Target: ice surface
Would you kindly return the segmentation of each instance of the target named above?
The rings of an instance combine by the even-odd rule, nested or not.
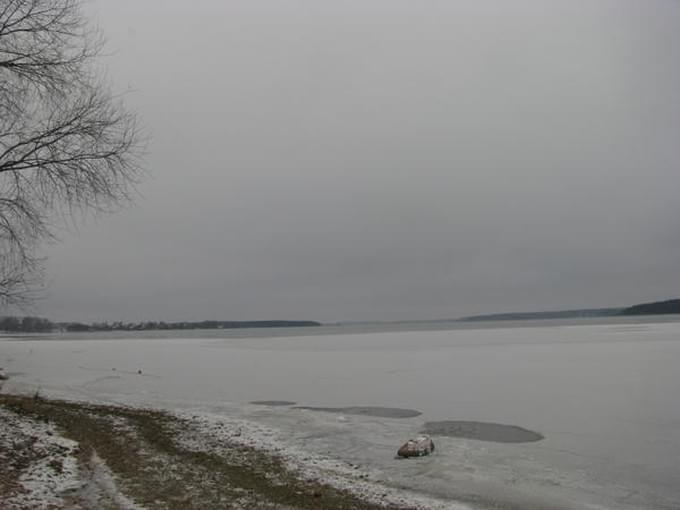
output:
[[[13,375],[5,384],[4,391],[40,392],[50,396],[178,409],[199,409],[207,413],[245,420],[273,429],[288,447],[363,467],[384,484],[421,491],[435,498],[460,498],[474,502],[481,497],[525,508],[618,508],[675,509],[680,507],[680,373],[680,323],[629,323],[613,324],[466,329],[439,331],[395,331],[367,334],[237,338],[192,338],[89,340],[0,340],[0,366]],[[542,434],[546,439],[531,443],[505,444],[434,435],[436,454],[413,462],[393,459],[399,445],[422,430],[425,423],[445,420],[467,421],[514,425]],[[415,409],[423,415],[404,418],[330,413],[284,406],[249,405],[251,401],[285,401],[306,407]]]
[[[540,434],[517,426],[501,424],[470,421],[450,420],[442,420],[444,421],[429,422],[425,423],[423,433],[433,435],[505,443],[519,443],[539,441],[545,438]]]
[[[377,417],[394,418],[411,418],[419,416],[422,414],[420,411],[409,409],[375,406],[360,406],[338,407],[301,406],[298,406],[297,409],[301,409],[322,412],[341,414],[357,415]]]

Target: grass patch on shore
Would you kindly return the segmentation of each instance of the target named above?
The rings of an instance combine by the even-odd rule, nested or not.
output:
[[[265,508],[378,510],[386,507],[363,501],[353,495],[323,484],[300,480],[287,470],[278,458],[255,449],[236,445],[226,445],[221,455],[187,448],[178,439],[181,434],[201,434],[192,422],[160,411],[124,407],[86,404],[44,399],[38,396],[30,397],[0,394],[0,406],[23,417],[54,424],[63,436],[79,443],[77,458],[85,473],[95,452],[112,472],[119,490],[126,496],[145,508],[179,510],[225,508]],[[12,474],[8,473],[2,484],[13,484]]]

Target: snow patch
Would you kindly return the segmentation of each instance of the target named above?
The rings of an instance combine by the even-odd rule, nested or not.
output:
[[[307,452],[300,448],[286,443],[285,439],[281,433],[263,425],[242,419],[205,412],[177,411],[175,415],[196,425],[201,434],[186,434],[180,438],[183,446],[196,450],[219,454],[221,449],[227,448],[231,445],[250,447],[278,457],[290,471],[303,480],[327,484],[339,490],[349,492],[366,501],[380,505],[419,510],[473,510],[470,506],[462,503],[446,501],[414,492],[387,486],[380,479],[377,472],[361,469],[357,466],[327,457]]]
[[[88,464],[90,472],[90,479],[88,484],[81,492],[80,497],[86,502],[91,504],[93,509],[99,506],[101,499],[106,498],[112,502],[121,510],[143,510],[145,509],[126,496],[119,490],[112,472],[94,450]]]
[[[78,450],[78,444],[57,434],[54,426],[21,416],[0,408],[0,420],[4,424],[0,431],[0,464],[10,469],[21,470],[18,480],[18,486],[3,503],[8,510],[17,508],[47,509],[63,505],[66,494],[79,489],[83,485],[80,480],[77,460],[75,455]],[[22,459],[29,464],[21,465]]]

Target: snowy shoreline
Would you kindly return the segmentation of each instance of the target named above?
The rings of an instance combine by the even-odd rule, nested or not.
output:
[[[155,341],[134,337],[105,341],[100,339],[20,340],[2,339],[0,361],[10,379],[4,382],[5,393],[32,395],[37,391],[48,398],[171,412],[176,420],[195,414],[190,426],[208,434],[209,424],[223,419],[226,442],[236,426],[242,429],[232,443],[254,441],[268,457],[276,457],[301,479],[339,478],[338,487],[363,488],[366,481],[375,484],[377,497],[395,490],[397,503],[406,495],[428,508],[460,502],[475,507],[572,510],[677,508],[679,499],[677,462],[680,440],[676,427],[679,412],[672,402],[678,386],[677,361],[680,351],[677,324],[656,323],[419,332],[398,332],[335,336],[232,338],[169,338]],[[413,462],[393,459],[402,442],[421,433],[431,434],[436,444],[435,454]],[[641,414],[646,421],[633,420],[627,398],[632,393],[644,398]],[[497,434],[511,430],[532,442],[512,443]],[[336,471],[320,468],[328,463],[337,465]],[[653,373],[655,385],[646,378]]]
[[[49,420],[42,421],[9,409],[8,403],[14,398],[31,406],[32,397],[19,397],[1,394],[0,417],[4,425],[0,433],[0,456],[4,467],[3,480],[10,480],[10,468],[14,470],[14,480],[0,485],[0,500],[4,508],[20,510],[27,508],[89,508],[105,499],[117,508],[135,510],[147,507],[127,494],[119,477],[97,453],[96,448],[84,459],[81,444],[65,437],[59,427]],[[173,439],[184,451],[205,453],[219,457],[228,457],[235,448],[252,450],[281,462],[283,468],[295,478],[312,487],[331,487],[341,493],[346,493],[371,506],[398,509],[469,510],[469,506],[459,503],[435,499],[418,493],[384,485],[374,474],[354,465],[304,451],[286,444],[278,431],[250,421],[206,412],[184,411],[160,411],[174,422],[175,435]],[[67,402],[40,398],[39,403],[58,407],[62,405],[97,410],[108,409],[112,411],[111,417],[120,431],[131,427],[114,414],[116,409],[132,412],[160,412],[131,407],[99,406],[84,402]],[[311,489],[312,497],[318,497],[320,489]],[[24,453],[19,456],[17,448],[23,448]]]
[[[257,449],[278,457],[284,461],[286,468],[303,480],[330,485],[342,491],[350,492],[363,500],[377,504],[397,508],[440,510],[470,510],[474,507],[459,502],[445,501],[403,489],[391,487],[376,479],[375,474],[350,463],[311,453],[287,444],[278,431],[251,421],[203,412],[180,411],[174,414],[184,419],[192,419],[207,436],[216,442],[199,444],[190,437],[181,438],[183,444],[199,450],[219,453],[224,444],[236,444]]]

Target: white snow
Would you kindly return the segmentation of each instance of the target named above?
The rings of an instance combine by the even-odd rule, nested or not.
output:
[[[80,494],[81,500],[90,505],[91,508],[96,508],[103,495],[115,504],[118,509],[123,510],[144,510],[145,507],[139,505],[125,495],[119,490],[112,472],[108,467],[99,457],[94,450],[89,461],[90,479],[86,487],[84,487]]]
[[[379,480],[376,472],[368,470],[331,458],[310,453],[290,444],[279,431],[254,422],[227,416],[197,411],[185,411],[176,413],[178,417],[193,421],[202,433],[201,436],[185,435],[182,439],[183,446],[196,450],[217,453],[229,444],[250,447],[275,455],[283,461],[286,467],[303,480],[326,483],[340,490],[347,491],[367,501],[379,504],[422,510],[471,510],[470,506],[451,501],[445,501],[414,492],[390,487]]]
[[[79,475],[76,455],[78,444],[57,434],[54,426],[19,416],[0,407],[0,420],[3,424],[0,428],[0,457],[4,450],[6,458],[0,458],[0,463],[4,466],[10,467],[17,459],[12,457],[17,447],[26,448],[35,454],[36,460],[23,470],[19,478],[20,488],[4,502],[8,510],[17,508],[47,509],[64,504],[64,496],[68,493],[79,489],[82,485]]]

